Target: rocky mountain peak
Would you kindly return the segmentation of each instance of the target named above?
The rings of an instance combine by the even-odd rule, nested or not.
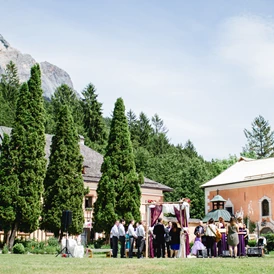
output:
[[[31,55],[22,53],[18,50],[12,47],[4,38],[0,33],[0,77],[4,72],[7,64],[11,61],[17,66],[20,82],[25,82],[29,80],[30,74],[30,70],[33,65],[38,63]],[[70,77],[68,73],[62,69],[46,61],[39,63],[40,65],[42,76],[42,88],[44,92],[44,96],[50,99],[57,87],[63,84],[66,84],[73,89],[73,84]]]
[[[3,47],[3,49],[7,49],[11,46],[10,45],[4,38],[0,33],[0,51],[1,51]]]

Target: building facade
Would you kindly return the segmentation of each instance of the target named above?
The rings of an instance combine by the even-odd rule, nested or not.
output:
[[[223,172],[219,175],[203,185],[205,196],[205,213],[207,214],[212,208],[212,203],[209,202],[218,192],[226,201],[224,205],[224,209],[237,216],[248,217],[251,221],[256,222],[261,233],[274,232],[274,223],[273,219],[274,205],[274,158],[263,159],[257,160],[241,157],[239,161]]]

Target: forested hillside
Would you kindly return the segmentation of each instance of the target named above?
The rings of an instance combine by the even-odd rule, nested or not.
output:
[[[166,193],[165,199],[168,201],[177,201],[184,197],[189,197],[191,201],[191,216],[194,218],[201,218],[204,214],[204,196],[203,191],[200,187],[201,185],[215,176],[237,161],[237,156],[228,156],[227,159],[207,161],[196,150],[194,144],[187,138],[180,144],[172,144],[169,139],[167,127],[155,108],[155,116],[149,117],[144,113],[135,113],[133,109],[127,111],[128,126],[133,149],[135,163],[137,172],[149,178],[171,187],[175,190],[170,193]],[[73,89],[66,85],[59,86],[50,100],[46,99],[44,101],[45,113],[45,125],[46,133],[52,134],[56,134],[56,122],[54,118],[58,110],[58,106],[65,104],[69,107],[69,110],[73,117],[77,133],[84,136],[86,145],[99,152],[105,155],[112,117],[103,117],[102,107],[102,103],[97,101],[98,94],[94,85],[88,83],[87,86],[82,92],[82,98],[78,97]],[[0,125],[5,126],[13,127],[17,100],[20,87],[16,68],[14,64],[10,63],[1,78],[0,87]],[[273,141],[273,135],[267,122],[262,117],[253,125],[252,131],[244,130],[249,142],[243,150],[242,155],[255,158],[260,158],[264,156],[262,145],[258,155],[256,153],[256,135],[253,139],[254,126],[262,127],[262,136],[268,137]],[[264,157],[272,156],[272,149],[265,149],[267,152]],[[273,147],[273,142],[270,141],[267,143]]]

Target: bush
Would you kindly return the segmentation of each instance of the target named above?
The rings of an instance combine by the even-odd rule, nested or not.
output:
[[[45,247],[45,252],[48,254],[56,254],[57,252],[57,247],[55,246],[49,246],[49,245]]]
[[[9,251],[7,245],[4,245],[3,249],[2,250],[2,254],[8,254]]]
[[[102,247],[102,244],[103,246],[106,240],[105,238],[99,238],[98,240],[94,241],[94,248],[98,248],[98,249]]]
[[[45,247],[45,242],[42,241],[38,243],[38,248],[40,249],[44,249]]]
[[[48,246],[57,247],[59,244],[58,239],[53,237],[52,237],[50,238],[49,238],[47,242],[48,244]]]
[[[32,253],[34,249],[38,247],[39,243],[37,241],[33,240],[30,240],[30,239],[24,242],[21,243],[23,244],[25,248],[25,252],[29,252]]]
[[[248,240],[248,246],[251,247],[255,247],[256,245],[256,240]]]
[[[272,233],[269,233],[261,235],[266,238],[267,242],[267,243],[266,247],[268,251],[273,251],[274,249],[274,234]]]
[[[22,243],[18,243],[14,245],[13,248],[13,253],[16,254],[24,254],[25,252],[25,248],[23,244]]]

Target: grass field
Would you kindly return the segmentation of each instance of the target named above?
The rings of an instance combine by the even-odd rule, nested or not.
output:
[[[208,273],[213,274],[223,273],[244,274],[250,274],[254,273],[259,274],[270,273],[274,273],[274,257],[273,255],[262,258],[241,258],[233,259],[227,258],[205,259],[154,259],[119,259],[107,258],[97,255],[93,258],[86,258],[81,259],[56,257],[52,255],[22,255],[8,254],[6,255],[0,254],[0,274],[29,274],[34,273],[53,274],[64,274],[73,273],[77,274],[88,273],[94,273],[98,274],[105,273],[113,274],[130,273],[139,274],[170,273],[175,274],[179,273],[204,274]]]

